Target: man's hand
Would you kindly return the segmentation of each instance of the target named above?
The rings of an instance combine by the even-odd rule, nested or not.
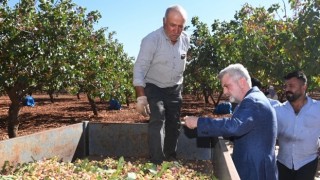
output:
[[[182,119],[185,121],[185,126],[186,126],[190,129],[195,129],[197,127],[198,117],[192,116],[187,116]]]
[[[136,110],[141,114],[146,117],[148,117],[150,113],[149,105],[147,99],[147,97],[145,96],[139,96],[137,99]]]

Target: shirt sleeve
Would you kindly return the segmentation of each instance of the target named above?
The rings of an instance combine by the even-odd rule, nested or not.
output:
[[[147,36],[141,41],[140,50],[138,56],[134,65],[133,76],[133,85],[136,86],[141,86],[145,87],[145,77],[148,72],[149,69],[153,59],[155,51],[156,51],[156,47],[157,41],[156,43],[156,38],[152,36]]]

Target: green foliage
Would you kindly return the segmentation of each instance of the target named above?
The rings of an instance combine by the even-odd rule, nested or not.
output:
[[[120,157],[118,161],[116,170],[115,171],[110,178],[111,179],[118,179],[120,174],[121,174],[122,170],[124,166],[124,164],[125,162],[123,157]]]
[[[278,16],[281,6],[278,4],[271,5],[267,10],[263,7],[253,7],[246,3],[235,15],[235,19],[228,22],[220,22],[216,19],[211,26],[211,33],[206,24],[202,23],[198,17],[194,17],[191,22],[195,29],[191,38],[191,47],[188,58],[190,62],[187,67],[185,77],[186,91],[195,94],[203,93],[205,89],[212,89],[215,93],[220,87],[216,77],[219,71],[230,64],[235,63],[241,63],[248,68],[251,76],[259,79],[266,86],[273,84],[276,88],[280,88],[283,82],[283,76],[289,72],[295,70],[304,70],[309,78],[310,91],[314,89],[320,84],[315,81],[319,75],[320,55],[320,19],[319,17],[320,9],[319,1],[313,0],[292,0],[288,2],[291,4],[293,17],[289,17],[287,13],[282,17]]]
[[[70,89],[74,91],[82,91],[89,94],[92,98],[98,97],[107,99],[115,97],[122,102],[133,95],[133,88],[130,82],[132,74],[127,72],[132,70],[133,62],[131,57],[129,57],[124,53],[122,45],[118,41],[113,39],[114,32],[107,33],[107,27],[95,30],[94,25],[101,18],[101,14],[97,11],[92,11],[86,14],[86,9],[75,4],[71,0],[49,1],[43,1],[26,0],[18,2],[14,7],[9,7],[6,0],[1,2],[0,11],[1,18],[0,35],[0,94],[5,94],[9,95],[11,100],[15,102],[10,106],[15,106],[15,111],[9,113],[9,125],[18,125],[19,101],[24,95],[39,90],[46,91],[50,94],[61,89]]]
[[[217,74],[220,62],[218,61],[217,54],[217,46],[218,42],[215,37],[211,35],[209,30],[206,24],[200,22],[198,17],[194,17],[191,21],[196,28],[193,33],[193,35],[191,38],[191,48],[189,51],[188,59],[188,63],[185,74],[185,92],[194,93],[205,91],[209,91],[210,92],[215,89],[218,89],[217,78],[212,74]]]
[[[61,89],[66,89],[73,93],[85,92],[93,99],[97,97],[106,100],[116,98],[123,103],[129,101],[134,95],[132,84],[133,57],[129,57],[123,50],[123,45],[113,38],[115,32],[107,32],[108,28],[94,29],[94,26],[102,16],[97,10],[86,13],[86,9],[75,4],[70,0],[48,1],[41,0],[37,1],[31,0],[20,1],[13,7],[9,7],[6,0],[0,2],[0,94],[7,94],[13,102],[8,120],[10,125],[18,126],[19,100],[28,93],[43,89],[50,94]],[[188,63],[185,73],[185,92],[199,95],[203,95],[207,98],[211,94],[221,91],[221,89],[217,75],[221,69],[232,63],[242,63],[247,67],[252,76],[258,78],[266,86],[270,84],[280,87],[282,83],[282,77],[290,71],[298,69],[304,70],[309,78],[310,90],[317,88],[319,81],[320,34],[319,1],[313,0],[289,0],[294,16],[290,17],[286,14],[279,18],[280,4],[275,4],[266,9],[262,7],[253,7],[246,3],[235,15],[234,19],[229,22],[214,20],[210,28],[197,17],[193,17],[191,21],[194,28],[191,38],[191,48],[188,54]]]
[[[78,159],[73,162],[63,162],[57,157],[52,157],[54,158],[41,160],[14,166],[6,163],[0,172],[0,179],[50,179],[50,177],[54,177],[57,179],[120,179],[196,179],[216,179],[211,172],[201,173],[209,167],[203,166],[199,169],[199,161],[194,161],[195,165],[191,162],[164,162],[160,165],[157,165],[147,162],[143,159],[139,159],[127,161],[122,157],[118,159],[109,158],[105,158],[99,161],[86,159]]]
[[[62,88],[75,87],[70,89],[80,89],[76,87],[81,85],[82,90],[91,94],[95,97],[99,97],[103,93],[108,93],[108,98],[112,96],[121,96],[125,97],[125,93],[109,93],[121,86],[121,90],[132,92],[131,84],[127,83],[130,75],[127,71],[133,66],[132,58],[127,56],[123,51],[122,45],[113,39],[114,32],[109,33],[106,38],[106,28],[94,30],[93,25],[102,17],[98,11],[92,11],[85,15],[85,8],[80,7],[68,0],[63,0],[58,2],[48,1],[39,1],[38,6],[36,8],[33,0],[26,0],[19,3],[13,8],[6,6],[0,9],[3,19],[1,39],[1,67],[0,81],[2,90],[7,91],[18,85],[21,85],[15,88],[22,93],[28,92],[34,90],[56,91]],[[117,82],[120,80],[119,75],[124,78],[121,83]]]

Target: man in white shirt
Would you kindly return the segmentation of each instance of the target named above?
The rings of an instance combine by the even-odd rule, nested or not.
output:
[[[160,164],[165,160],[174,160],[176,156],[177,141],[180,133],[180,114],[182,103],[182,95],[181,95],[183,79],[183,73],[185,69],[187,56],[187,52],[190,46],[190,41],[189,37],[184,30],[187,19],[187,13],[181,6],[177,5],[167,8],[163,22],[163,26],[144,37],[141,43],[139,54],[134,66],[133,79],[133,84],[135,87],[137,98],[136,110],[144,116],[150,116],[148,127],[148,140],[151,162],[155,164]]]
[[[280,103],[274,106],[276,111],[278,123],[278,136],[279,152],[277,158],[277,163],[279,174],[279,180],[313,180],[317,169],[318,159],[318,153],[320,130],[320,102],[307,96],[306,92],[307,88],[307,79],[305,75],[302,71],[295,71],[285,76],[285,88],[287,101],[282,104]]]

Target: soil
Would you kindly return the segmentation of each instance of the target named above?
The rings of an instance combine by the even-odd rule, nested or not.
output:
[[[22,106],[19,115],[19,119],[20,123],[18,132],[18,136],[26,135],[54,128],[56,128],[85,121],[96,122],[128,123],[147,123],[148,119],[136,112],[134,102],[128,105],[122,105],[121,110],[108,110],[108,102],[101,102],[98,98],[96,101],[98,108],[98,116],[94,116],[85,94],[81,94],[79,100],[76,96],[65,94],[60,94],[56,97],[54,97],[54,103],[51,103],[49,96],[40,94],[34,94],[33,97],[35,101],[35,107],[26,106]],[[181,118],[187,115],[204,116],[216,116],[212,113],[213,109],[213,104],[206,105],[203,100],[198,100],[194,97],[187,94],[184,98]],[[8,111],[11,100],[6,96],[0,96],[0,140],[8,139],[6,118],[8,115]]]
[[[108,103],[97,100],[96,101],[99,110],[98,112],[98,116],[94,116],[85,94],[81,94],[79,99],[75,96],[64,94],[60,94],[54,99],[54,103],[51,103],[48,95],[36,94],[33,96],[36,103],[34,107],[22,106],[19,115],[20,124],[18,134],[18,136],[21,136],[60,127],[85,121],[96,122],[128,123],[147,123],[148,119],[135,111],[135,103],[132,103],[128,106],[123,104],[121,110],[108,110]],[[187,115],[217,117],[218,115],[213,114],[213,103],[205,104],[203,100],[199,100],[191,95],[185,95],[181,114],[181,118]],[[10,103],[10,99],[6,96],[0,96],[0,141],[3,140],[8,139],[6,118],[7,116]],[[320,160],[319,163],[316,179],[320,179]],[[315,99],[320,99],[320,93],[316,93]]]

